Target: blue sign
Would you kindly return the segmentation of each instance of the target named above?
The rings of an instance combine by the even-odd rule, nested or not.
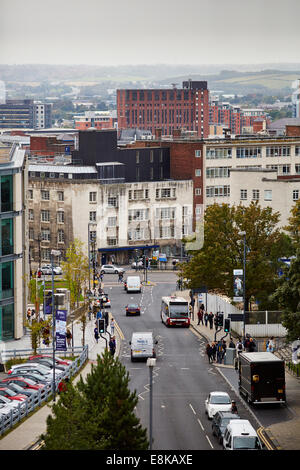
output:
[[[102,319],[102,312],[100,310],[97,312],[96,319]]]
[[[56,313],[55,318],[56,340],[56,350],[63,351],[67,350],[66,341],[66,336],[67,314],[67,310],[57,310]]]

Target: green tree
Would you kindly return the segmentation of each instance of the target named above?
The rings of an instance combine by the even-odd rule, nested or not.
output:
[[[289,224],[285,227],[283,228],[289,232],[293,242],[296,247],[300,247],[300,200],[298,200],[294,205],[291,210],[290,212],[291,214],[288,220]]]
[[[279,286],[276,290],[273,296],[274,300],[276,300],[279,306],[283,311],[282,325],[286,328],[288,332],[286,338],[286,342],[297,340],[300,336],[300,249],[297,249],[296,258],[292,260],[289,268],[285,269],[284,275],[282,277],[279,282]]]
[[[84,255],[83,250],[83,244],[80,240],[76,239],[71,243],[66,253],[66,261],[62,263],[62,268],[65,275],[65,279],[67,283],[67,287],[70,292],[71,308],[74,308],[76,302],[78,307],[79,302],[80,294],[82,290],[85,283],[87,282],[89,270],[88,269],[88,258]]]
[[[47,418],[47,431],[43,437],[46,450],[128,450],[144,450],[148,449],[147,432],[141,425],[134,412],[138,399],[136,392],[129,391],[129,374],[118,358],[114,359],[110,353],[105,351],[102,356],[98,356],[96,365],[92,365],[91,373],[87,375],[86,382],[81,378],[75,387],[68,383],[67,392],[62,393],[57,404],[53,404],[53,415]]]
[[[188,279],[187,287],[193,288],[205,285],[209,289],[233,297],[233,269],[243,269],[244,250],[243,237],[238,233],[246,231],[246,297],[247,309],[249,301],[252,296],[258,300],[266,299],[275,290],[278,269],[280,264],[278,258],[289,255],[291,248],[290,239],[276,227],[279,221],[279,213],[274,213],[270,207],[261,208],[257,202],[253,202],[248,206],[230,206],[226,204],[219,205],[215,204],[210,206],[206,209],[204,221],[204,244],[202,249],[193,253],[192,259],[189,263],[181,265],[179,276]]]

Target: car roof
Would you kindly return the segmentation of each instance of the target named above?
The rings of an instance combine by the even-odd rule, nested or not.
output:
[[[229,396],[230,395],[226,392],[220,391],[213,391],[215,392],[210,392],[210,395],[217,395],[217,396],[221,395],[225,396]]]
[[[242,434],[249,436],[255,436],[257,435],[255,429],[254,429],[249,421],[244,419],[239,419],[235,420],[231,420],[228,425],[228,429],[229,427],[233,433]]]

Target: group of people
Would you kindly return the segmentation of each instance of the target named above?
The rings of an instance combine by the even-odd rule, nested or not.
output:
[[[209,329],[213,329],[214,325],[216,330],[218,329],[218,313],[214,314],[211,312],[208,313],[205,309],[204,304],[201,304],[197,313],[198,318],[198,322],[197,325],[201,324],[206,326],[207,328],[209,324]]]

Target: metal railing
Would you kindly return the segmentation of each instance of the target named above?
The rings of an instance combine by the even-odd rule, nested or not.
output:
[[[52,382],[48,383],[43,389],[37,391],[31,397],[27,397],[25,401],[19,403],[17,407],[13,408],[6,414],[1,414],[1,408],[0,411],[0,436],[5,432],[13,427],[32,412],[39,408],[42,404],[50,398],[52,394]],[[72,348],[82,350],[79,355],[61,375],[56,380],[56,389],[58,389],[59,382],[63,379],[72,377],[79,371],[88,358],[88,344],[82,348]],[[21,357],[19,353],[23,352],[23,356],[28,357],[33,354],[33,350],[21,350],[5,351],[6,357]],[[41,349],[41,353],[45,354],[45,349]]]

